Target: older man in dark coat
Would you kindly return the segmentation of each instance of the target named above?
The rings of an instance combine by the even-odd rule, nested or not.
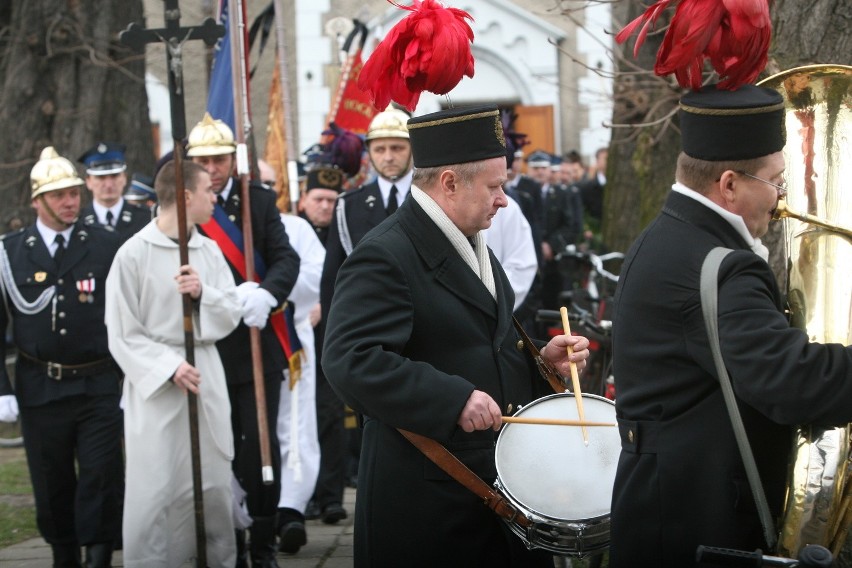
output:
[[[477,496],[445,474],[397,431],[398,427],[438,440],[487,483],[495,479],[494,443],[503,416],[547,392],[549,387],[536,373],[530,359],[517,349],[518,336],[511,322],[513,293],[503,270],[486,246],[481,232],[507,202],[501,186],[506,180],[505,146],[496,107],[441,111],[408,122],[416,170],[410,197],[396,213],[363,238],[340,270],[328,323],[323,363],[328,379],[347,404],[365,417],[355,528],[355,565],[360,567],[413,566],[552,566],[549,554],[529,550]],[[575,346],[570,360],[584,365],[588,342],[583,338],[559,335],[542,350],[545,358],[567,374],[569,367],[566,346]]]
[[[718,91],[712,86],[684,96],[680,104],[683,151],[678,160],[677,180],[660,214],[633,244],[622,269],[616,296],[613,349],[618,391],[616,403],[622,446],[613,492],[610,561],[611,568],[646,566],[681,568],[694,565],[697,545],[747,550],[768,549],[717,375],[702,314],[699,279],[703,261],[710,250],[720,246],[734,250],[721,264],[718,280],[718,332],[722,353],[773,518],[779,514],[784,502],[785,480],[793,425],[802,423],[843,424],[852,420],[852,348],[838,344],[811,343],[806,333],[789,325],[782,307],[784,303],[766,259],[768,253],[760,241],[783,194],[784,100],[773,91],[748,85],[733,91]]]

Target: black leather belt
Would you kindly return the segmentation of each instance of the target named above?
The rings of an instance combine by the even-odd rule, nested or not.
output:
[[[115,361],[110,357],[87,363],[79,364],[62,364],[38,359],[24,352],[19,350],[18,355],[33,363],[40,368],[45,371],[49,378],[59,381],[65,378],[85,377],[116,369]]]

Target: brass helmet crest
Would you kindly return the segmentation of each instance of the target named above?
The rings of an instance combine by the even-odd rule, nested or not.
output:
[[[205,113],[203,119],[195,125],[189,135],[187,146],[187,156],[192,157],[230,154],[236,151],[235,137],[230,127],[221,120],[213,119],[209,113]]]
[[[366,142],[378,138],[400,138],[409,139],[409,134],[407,124],[409,116],[403,112],[394,108],[390,108],[377,114],[371,121],[366,134]]]
[[[39,160],[32,169],[30,174],[31,190],[31,199],[45,193],[71,187],[84,185],[85,183],[70,160],[60,156],[51,145],[42,150]]]

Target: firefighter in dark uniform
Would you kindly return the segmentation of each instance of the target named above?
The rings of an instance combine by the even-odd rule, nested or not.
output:
[[[413,165],[407,123],[408,115],[398,109],[389,109],[376,115],[370,123],[365,138],[370,161],[377,174],[376,179],[354,190],[341,194],[331,221],[326,244],[326,254],[320,286],[320,299],[322,310],[322,321],[326,322],[337,275],[343,263],[361,238],[393,213],[409,194],[413,172]],[[317,378],[317,411],[321,451],[321,466],[315,494],[315,501],[320,510],[320,518],[327,524],[333,524],[347,517],[347,511],[341,506],[346,480],[346,434],[344,430],[344,406],[327,381],[320,365]]]
[[[77,222],[84,183],[71,162],[47,147],[31,172],[32,204],[38,216],[35,225],[3,236],[0,252],[0,276],[4,296],[0,311],[0,329],[6,329],[10,320],[17,352],[15,394],[4,366],[0,370],[0,399],[13,395],[19,407],[26,452],[34,492],[38,529],[52,548],[54,567],[80,567],[81,546],[86,547],[86,567],[109,567],[115,538],[120,532],[123,473],[121,446],[122,414],[119,405],[121,374],[109,354],[104,316],[104,282],[119,244],[118,236],[98,226],[87,227]]]
[[[235,441],[234,473],[246,493],[246,504],[253,521],[250,530],[250,557],[253,568],[277,568],[275,539],[280,488],[280,456],[276,428],[283,370],[288,367],[287,357],[272,325],[267,322],[287,300],[299,274],[300,259],[290,244],[276,205],[276,193],[259,184],[250,186],[250,199],[252,234],[255,257],[261,259],[265,274],[261,283],[247,282],[240,272],[245,266],[245,260],[236,261],[227,251],[242,250],[234,241],[220,242],[220,238],[230,239],[237,234],[242,238],[242,205],[239,179],[233,176],[236,164],[236,144],[232,130],[223,122],[206,114],[188,136],[187,156],[210,174],[213,189],[217,196],[217,212],[221,207],[225,218],[219,232],[210,232],[203,226],[200,230],[219,244],[232,270],[242,307],[243,320],[233,333],[216,343],[226,375],[232,411],[231,418]],[[267,484],[262,477],[260,445],[248,325],[260,329],[266,410],[272,465],[272,483]],[[238,566],[248,566],[244,548],[245,534],[240,530],[237,535]]]
[[[151,218],[150,210],[141,208],[127,201],[123,196],[127,183],[125,155],[126,145],[105,142],[100,142],[80,156],[79,160],[86,168],[86,185],[92,194],[92,202],[81,210],[81,219],[85,225],[90,226],[97,223],[119,234],[122,243],[150,222]]]

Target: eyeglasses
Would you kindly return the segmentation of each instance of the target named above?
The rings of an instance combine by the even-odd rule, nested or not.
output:
[[[786,182],[782,182],[782,184],[776,184],[767,180],[742,171],[736,171],[737,174],[742,175],[767,184],[775,188],[778,194],[778,198],[782,198],[786,197],[787,191]]]

